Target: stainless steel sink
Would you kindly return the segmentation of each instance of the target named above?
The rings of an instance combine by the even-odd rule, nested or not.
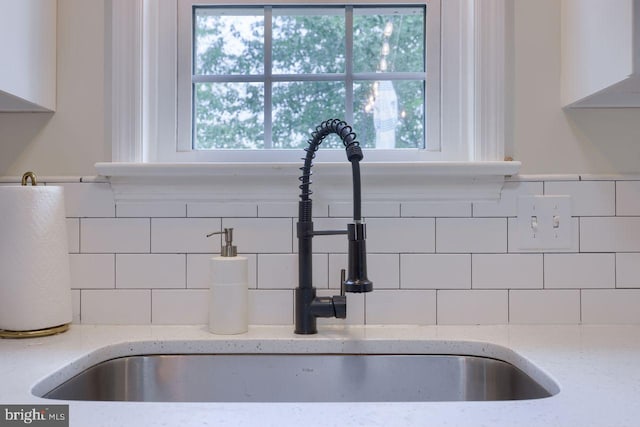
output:
[[[179,355],[148,355],[123,357],[106,361],[91,367],[41,396],[50,399],[105,401],[203,402],[354,402],[515,400],[545,398],[553,394],[514,365],[499,360],[477,356],[358,354],[183,354]]]

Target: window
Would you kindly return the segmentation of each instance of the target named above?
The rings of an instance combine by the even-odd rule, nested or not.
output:
[[[235,160],[298,161],[298,150],[235,150],[239,145],[268,147],[294,147],[307,139],[306,131],[325,118],[306,119],[305,109],[291,103],[292,94],[333,92],[329,104],[351,122],[365,145],[376,146],[376,150],[367,150],[367,161],[468,161],[503,160],[508,121],[505,95],[509,81],[506,71],[505,48],[508,37],[508,3],[503,0],[408,0],[401,5],[363,0],[349,0],[346,6],[309,1],[304,8],[291,6],[289,1],[277,0],[270,6],[255,6],[260,2],[240,0],[231,7],[207,7],[201,0],[112,0],[111,51],[113,160],[163,162],[223,161]],[[239,71],[201,68],[192,73],[192,43],[196,52],[213,40],[208,35],[194,38],[194,15],[204,20],[202,32],[208,31],[206,22],[236,17],[249,20],[257,31],[255,39],[240,40],[240,48],[263,44],[261,62],[247,73]],[[390,14],[424,21],[424,69],[415,60],[387,63],[387,71],[383,71],[385,46],[384,25],[376,27],[370,54],[361,59],[358,44],[366,39],[367,24]],[[335,35],[341,54],[331,60],[292,63],[294,58],[282,58],[277,46],[288,41],[279,28],[294,22],[299,34],[307,29],[296,24],[310,18],[340,22],[339,36]],[[207,127],[207,121],[225,123],[223,108],[204,109],[206,89],[213,95],[226,86],[235,95],[250,88],[257,102],[235,119],[254,123],[250,135],[236,139],[233,134],[212,136],[225,127]],[[383,137],[376,141],[373,114],[367,115],[367,96],[388,88],[390,82],[396,94],[396,108],[393,149],[381,148]],[[328,102],[307,101],[301,104],[323,108]],[[318,44],[306,56],[324,53]],[[253,157],[235,157],[227,154],[238,151]],[[308,34],[296,38],[292,41],[301,44]],[[192,125],[192,112],[202,120]],[[410,58],[423,57],[419,48]],[[317,160],[332,160],[330,152]],[[403,114],[412,120],[407,128]],[[401,43],[388,49],[403,48]],[[284,138],[291,131],[296,137]]]
[[[507,97],[510,81],[506,57],[510,30],[509,19],[511,3],[504,0],[407,0],[400,5],[382,0],[345,0],[346,6],[337,6],[335,2],[306,1],[307,9],[293,8],[290,0],[274,0],[269,8],[259,0],[236,0],[227,10],[265,16],[282,15],[295,20],[301,14],[318,13],[330,20],[331,13],[344,15],[345,55],[329,66],[344,64],[344,73],[324,70],[302,73],[281,65],[272,54],[270,74],[263,59],[261,72],[252,73],[257,82],[241,81],[220,82],[227,84],[262,84],[265,109],[277,114],[287,110],[282,102],[267,102],[279,85],[320,84],[341,84],[344,98],[352,97],[352,101],[344,103],[345,116],[361,122],[356,111],[375,81],[408,82],[424,86],[424,114],[425,148],[365,149],[368,200],[497,200],[506,175],[516,174],[521,164],[516,161],[503,161],[510,125]],[[108,68],[107,117],[112,145],[112,162],[96,164],[97,172],[109,177],[117,200],[148,200],[167,199],[228,200],[230,194],[237,200],[288,200],[298,172],[300,151],[295,149],[193,149],[191,115],[193,84],[200,76],[191,72],[194,6],[200,7],[205,3],[193,0],[111,0],[111,21],[106,35]],[[348,31],[355,31],[358,13],[366,20],[389,11],[388,6],[400,11],[426,10],[425,70],[388,70],[380,81],[378,70],[354,68],[349,72],[348,50]],[[333,200],[350,200],[349,187],[340,184],[347,178],[343,151],[325,149],[315,163],[339,161],[318,166],[330,191],[324,196]],[[250,139],[265,144],[293,145],[300,142],[264,137]],[[204,79],[243,79],[231,73],[206,73]],[[261,43],[278,43],[272,26],[264,25],[263,32],[272,34]],[[274,121],[265,121],[263,112],[262,123],[271,123],[271,129],[256,127],[260,133],[274,132]],[[383,53],[384,39],[377,39],[374,49]],[[201,9],[204,15],[220,16],[220,11]],[[405,109],[406,102],[401,95],[397,102]],[[366,89],[358,94],[358,84]]]
[[[398,5],[264,6],[216,6],[184,1],[179,3],[178,49],[191,60],[178,63],[178,129],[177,152],[194,158],[217,160],[260,160],[266,157],[249,151],[277,150],[276,156],[284,160],[297,160],[311,132],[322,120],[336,117],[344,119],[353,126],[364,148],[383,150],[378,156],[381,160],[396,157],[414,158],[417,151],[439,152],[439,92],[439,1],[430,0],[427,4]],[[328,138],[322,148],[341,148],[338,138]],[[399,149],[411,149],[411,154],[389,153]],[[330,158],[323,152],[322,160]]]
[[[185,137],[192,150],[225,149],[301,149],[310,133],[320,120],[335,117],[343,118],[358,130],[363,148],[425,148],[425,26],[426,6],[405,7],[390,6],[264,7],[234,7],[197,6],[193,8],[191,54],[191,134]],[[325,147],[340,148],[339,140],[326,141]]]

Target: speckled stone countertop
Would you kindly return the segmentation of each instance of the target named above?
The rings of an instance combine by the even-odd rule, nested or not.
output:
[[[508,426],[619,427],[640,425],[640,326],[409,326],[325,327],[315,336],[296,336],[290,327],[251,327],[248,333],[235,336],[217,336],[208,333],[204,326],[101,326],[73,325],[70,331],[57,336],[25,340],[0,340],[0,404],[70,404],[70,426],[77,426],[315,426]],[[515,364],[534,377],[546,378],[549,387],[559,387],[560,392],[549,398],[520,401],[476,402],[313,403],[165,403],[52,401],[35,396],[97,362],[124,355],[154,353],[255,353],[259,352],[278,353],[417,353],[468,354],[495,357]]]

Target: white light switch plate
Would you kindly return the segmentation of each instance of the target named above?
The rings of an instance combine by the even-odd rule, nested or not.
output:
[[[519,238],[519,249],[566,249],[571,247],[571,196],[518,196],[518,215],[517,219]]]

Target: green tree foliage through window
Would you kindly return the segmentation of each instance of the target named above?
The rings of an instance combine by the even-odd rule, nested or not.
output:
[[[311,131],[320,121],[334,117],[344,118],[352,123],[363,146],[369,148],[423,148],[425,143],[425,6],[397,7],[331,7],[316,7],[278,8],[249,7],[237,8],[198,7],[194,9],[193,75],[193,149],[260,149],[269,148],[288,149],[304,147]],[[339,147],[340,141],[329,138],[325,145]]]

